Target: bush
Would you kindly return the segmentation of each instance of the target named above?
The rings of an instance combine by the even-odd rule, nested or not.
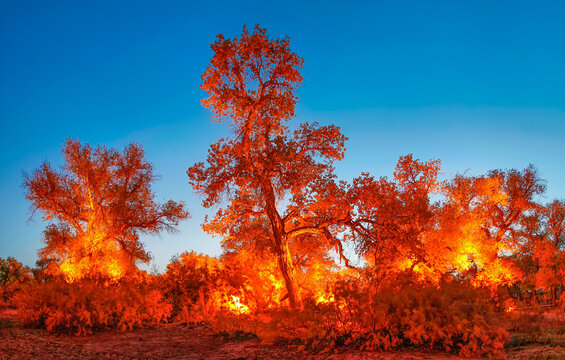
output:
[[[162,277],[161,289],[172,305],[171,318],[184,323],[196,323],[210,320],[217,310],[221,310],[223,305],[229,302],[230,296],[240,296],[242,285],[242,280],[237,281],[233,279],[236,273],[227,271],[222,263],[216,258],[192,252],[185,252],[168,264],[167,271]]]
[[[216,332],[236,338],[255,335],[267,342],[283,342],[297,344],[317,352],[327,352],[349,346],[367,350],[389,350],[404,346],[438,349],[466,356],[481,356],[502,357],[508,336],[504,322],[504,307],[496,294],[487,289],[473,287],[468,282],[451,278],[437,284],[421,282],[408,273],[397,274],[385,281],[378,282],[368,274],[342,272],[333,274],[331,284],[326,301],[320,301],[316,291],[305,297],[305,311],[293,311],[277,304],[280,294],[275,291],[279,280],[273,277],[271,269],[256,269],[258,261],[250,263],[251,256],[244,252],[220,260],[193,253],[185,253],[170,264],[164,278],[165,292],[173,304],[176,319],[186,323],[207,322]],[[240,295],[251,310],[239,313],[229,299]]]
[[[108,283],[104,284],[93,281],[83,281],[70,284],[65,282],[56,280],[43,283],[31,283],[25,286],[15,299],[20,320],[27,326],[41,327],[49,331],[73,333],[78,335],[109,328],[122,331],[140,327],[154,326],[167,320],[171,312],[171,305],[163,299],[161,292],[155,289],[153,282],[149,276],[145,276],[135,279],[123,280],[117,283]]]
[[[504,344],[508,338],[508,334],[504,327],[503,314],[495,311],[488,289],[475,289],[463,284],[453,281],[439,287],[409,282],[402,284],[401,280],[377,287],[372,286],[370,282],[350,279],[338,282],[335,291],[335,302],[314,305],[302,312],[294,312],[286,310],[270,312],[269,320],[259,325],[254,324],[246,329],[238,330],[249,331],[255,326],[257,335],[264,340],[275,341],[299,342],[305,348],[315,351],[329,352],[342,347],[350,346],[367,350],[389,350],[404,346],[439,349],[450,352],[456,351],[462,356],[475,356],[504,357]]]
[[[524,311],[512,312],[508,314],[508,324],[512,334],[510,340],[506,345],[508,347],[513,347],[533,344],[540,345],[560,346],[565,347],[565,318],[563,313],[559,308],[552,311],[542,311],[539,309],[528,309],[527,313]]]
[[[220,259],[192,252],[185,252],[174,259],[167,267],[167,272],[163,275],[162,290],[173,306],[172,318],[183,323],[213,322],[222,313],[234,314],[238,315],[277,306],[284,290],[282,281],[273,276],[273,269],[276,269],[276,264],[261,261],[255,256],[260,254],[244,251],[226,254]]]

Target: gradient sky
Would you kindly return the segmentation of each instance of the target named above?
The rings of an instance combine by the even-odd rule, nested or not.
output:
[[[221,240],[206,235],[200,228],[204,215],[213,211],[202,209],[201,199],[190,190],[185,172],[192,163],[205,159],[209,145],[227,133],[230,127],[210,123],[210,113],[200,105],[200,78],[212,55],[209,46],[220,32],[227,37],[238,36],[244,24],[265,26],[272,37],[290,36],[292,49],[305,60],[304,83],[300,90],[295,122],[312,121],[340,126],[348,139],[346,157],[337,167],[338,175],[347,181],[366,170],[377,176],[391,176],[398,157],[410,153],[423,160],[441,158],[444,179],[463,172],[474,176],[492,169],[522,168],[534,163],[549,188],[542,202],[565,196],[565,1],[367,1],[345,6],[343,1],[253,1],[38,1],[0,0],[0,18],[0,257],[14,256],[28,266],[34,264],[45,224],[38,214],[29,222],[30,212],[22,186],[22,172],[32,172],[45,160],[61,165],[60,149],[66,137],[121,148],[132,140],[142,144],[160,179],[153,187],[157,200],[184,200],[193,217],[181,225],[177,234],[143,238],[158,267],[163,271],[171,256],[190,249],[218,256]]]

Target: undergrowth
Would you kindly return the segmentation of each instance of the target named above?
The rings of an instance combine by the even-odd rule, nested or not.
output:
[[[417,288],[410,286],[390,286],[377,289],[360,288],[353,283],[342,283],[335,286],[335,302],[316,304],[311,301],[303,311],[294,311],[283,308],[259,312],[249,315],[239,315],[222,312],[208,318],[208,322],[217,332],[237,338],[244,334],[254,334],[265,343],[292,344],[305,350],[321,353],[331,353],[348,348],[352,348],[370,351],[387,350],[409,347],[438,350],[459,354],[466,357],[481,356],[504,358],[504,344],[510,339],[504,320],[504,314],[497,310],[487,289],[472,289],[456,282],[439,288],[430,285]]]
[[[44,328],[51,332],[60,332],[81,335],[104,329],[130,330],[136,328],[155,326],[166,321],[171,312],[171,305],[165,301],[160,291],[154,288],[150,281],[137,279],[111,284],[104,284],[94,281],[84,281],[70,284],[63,281],[52,281],[44,283],[28,283],[17,296],[16,301],[19,318],[27,326]]]

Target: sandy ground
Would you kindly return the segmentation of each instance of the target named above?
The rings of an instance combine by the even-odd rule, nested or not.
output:
[[[329,355],[316,355],[302,352],[286,347],[261,344],[259,340],[228,341],[216,336],[206,327],[189,327],[177,325],[170,325],[152,329],[146,329],[120,333],[108,332],[81,337],[48,334],[41,330],[23,328],[16,318],[15,310],[5,310],[0,313],[0,359],[214,359],[229,360],[252,359],[342,359],[419,360],[462,359],[457,356],[438,353],[410,352],[398,352],[376,353],[352,351]],[[508,353],[511,359],[526,359],[533,358],[556,359],[565,358],[565,352],[555,353],[556,358],[550,353],[561,349],[536,347]]]

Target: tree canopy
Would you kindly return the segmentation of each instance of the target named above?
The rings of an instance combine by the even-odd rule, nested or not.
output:
[[[163,231],[174,231],[174,226],[189,215],[183,204],[171,200],[163,204],[156,203],[150,186],[155,180],[152,166],[146,159],[141,146],[131,143],[121,153],[111,148],[100,146],[93,148],[89,145],[83,145],[77,140],[68,139],[63,148],[64,164],[59,172],[46,161],[30,175],[25,175],[24,183],[27,199],[31,201],[33,213],[39,210],[43,215],[43,219],[52,221],[43,233],[45,246],[39,253],[41,259],[50,260],[52,273],[63,275],[69,281],[90,277],[117,280],[135,268],[136,261],[149,262],[150,256],[138,237],[143,233],[157,234]]]

